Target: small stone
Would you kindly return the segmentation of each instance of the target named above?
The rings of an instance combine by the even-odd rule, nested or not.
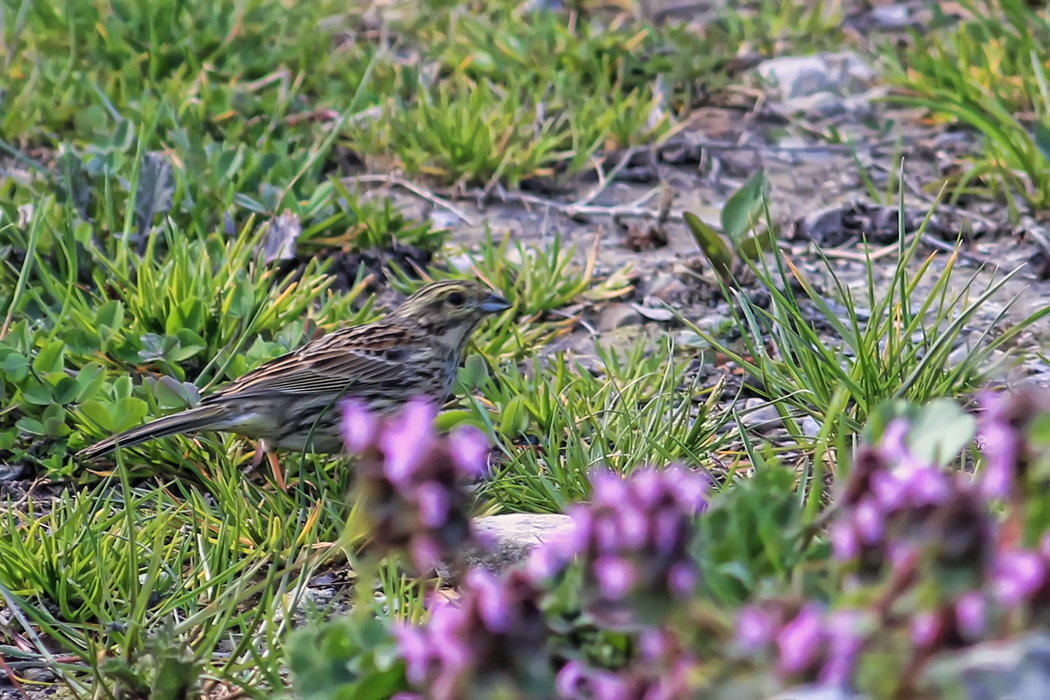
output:
[[[55,675],[51,670],[44,668],[29,668],[24,670],[21,675],[24,680],[36,683],[47,683],[55,680]]]
[[[641,317],[631,304],[627,303],[613,303],[605,307],[600,314],[597,327],[600,332],[607,332],[624,326],[633,325],[638,325],[641,321]]]
[[[784,106],[788,112],[803,114],[812,119],[821,120],[839,116],[847,112],[846,99],[827,91],[821,91],[785,100]]]
[[[674,320],[675,316],[673,312],[665,307],[653,306],[646,306],[632,302],[631,306],[636,312],[647,319],[662,322],[669,322]]]
[[[790,100],[823,92],[845,95],[861,91],[875,78],[875,73],[866,63],[852,52],[822,53],[811,56],[783,57],[763,61],[755,68],[756,72],[781,100]]]
[[[783,427],[782,421],[775,405],[762,399],[751,398],[745,400],[743,408],[740,412],[740,419],[743,426],[760,434],[767,434]]]

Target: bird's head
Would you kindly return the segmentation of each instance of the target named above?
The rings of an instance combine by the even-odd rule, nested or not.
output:
[[[486,316],[504,311],[512,307],[507,301],[478,282],[469,280],[446,280],[430,283],[422,287],[407,299],[390,315],[396,320],[409,322],[420,327],[434,336],[437,341],[449,347],[462,348],[466,343],[470,335]]]

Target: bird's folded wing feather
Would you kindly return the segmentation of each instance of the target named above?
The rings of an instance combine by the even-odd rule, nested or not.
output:
[[[203,404],[235,398],[250,398],[280,395],[334,395],[345,391],[353,394],[354,386],[378,384],[395,379],[404,373],[405,360],[417,348],[400,344],[396,351],[386,348],[364,349],[333,345],[306,353],[298,351],[279,357],[246,374],[204,399]]]

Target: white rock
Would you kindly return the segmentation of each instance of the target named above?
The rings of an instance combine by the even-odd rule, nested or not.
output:
[[[780,99],[789,100],[822,92],[844,95],[861,91],[875,78],[875,72],[863,61],[852,52],[816,54],[812,56],[784,57],[764,61],[755,68],[757,73],[774,91]]]

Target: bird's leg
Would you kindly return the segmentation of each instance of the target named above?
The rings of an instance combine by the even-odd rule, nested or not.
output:
[[[267,458],[273,475],[278,486],[282,491],[287,492],[286,484],[275,453],[270,449],[265,440],[261,439],[257,442],[255,453],[252,458],[251,471],[255,471],[261,464],[264,457]]]

